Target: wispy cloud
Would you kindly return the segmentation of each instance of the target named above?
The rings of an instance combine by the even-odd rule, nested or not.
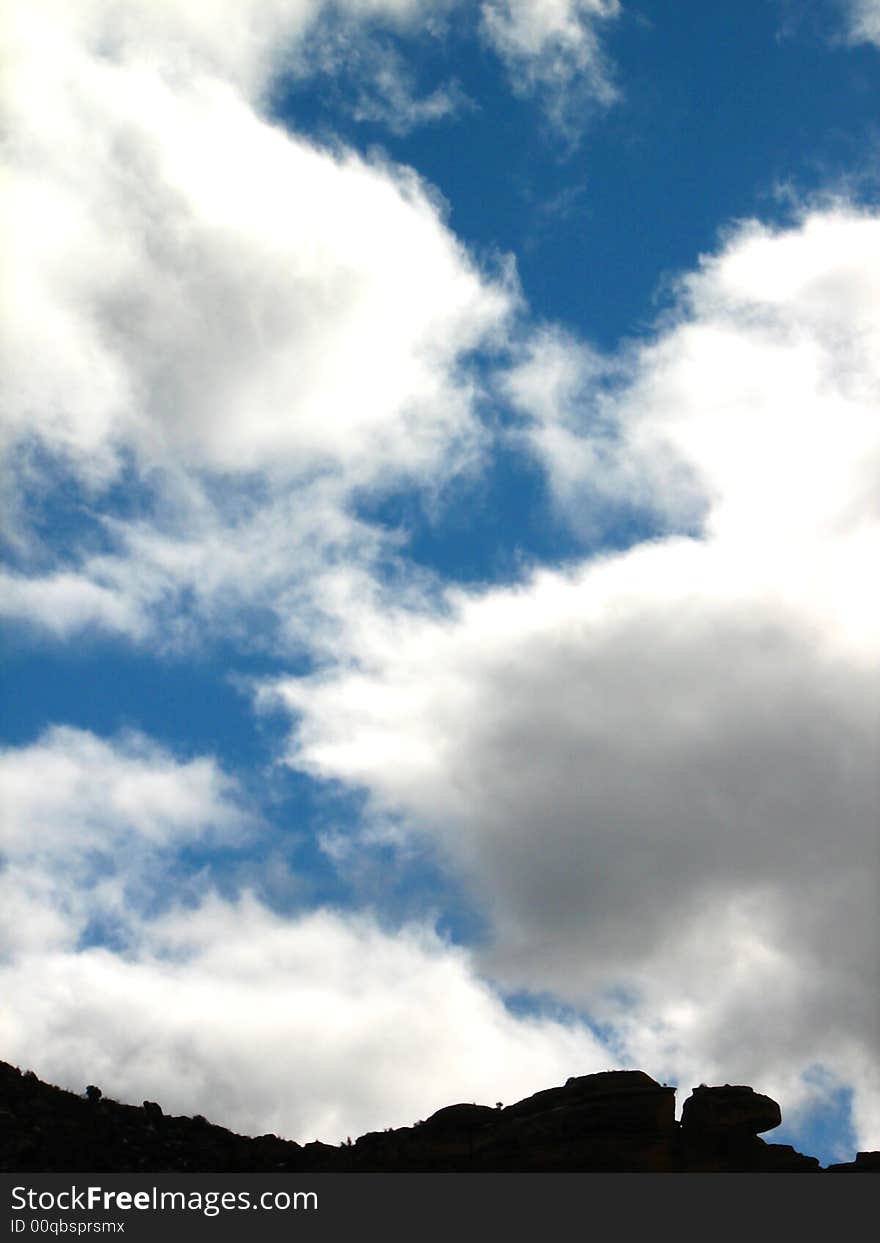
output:
[[[108,740],[69,726],[53,726],[30,745],[0,751],[0,795],[5,813],[0,843],[4,865],[0,873],[3,956],[14,961],[24,952],[74,949],[90,924],[97,922],[126,942],[145,910],[167,901],[179,851],[196,841],[216,844],[241,842],[256,826],[256,816],[246,809],[235,784],[210,757],[180,760],[139,732]]]
[[[618,98],[618,91],[600,39],[600,23],[619,16],[622,7],[616,0],[511,0],[489,0],[481,6],[483,36],[507,64],[514,90],[538,94],[551,121],[573,144],[580,137],[586,108],[590,103],[608,106]]]
[[[853,42],[870,42],[880,45],[880,3],[876,0],[846,0],[846,6],[849,17],[849,36]]]
[[[429,93],[420,95],[405,74],[401,74],[394,65],[384,67],[377,73],[371,90],[361,90],[353,111],[355,120],[381,123],[396,135],[406,135],[419,126],[443,120],[471,111],[476,106],[455,80],[437,87]]]
[[[477,107],[454,76],[427,84],[413,64],[418,52],[437,46],[445,36],[446,21],[456,6],[457,0],[448,0],[432,8],[424,4],[418,18],[406,24],[406,40],[402,48],[399,31],[394,39],[377,23],[365,24],[362,12],[353,12],[346,20],[338,9],[328,8],[302,43],[294,60],[286,65],[278,84],[279,90],[303,91],[319,83],[320,100],[356,121],[380,125],[396,136],[410,135],[418,127],[458,118]]]

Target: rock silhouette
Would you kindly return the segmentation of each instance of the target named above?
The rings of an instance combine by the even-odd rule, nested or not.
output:
[[[754,1092],[752,1087],[727,1085],[720,1087],[708,1087],[701,1084],[684,1103],[682,1114],[682,1124],[693,1132],[757,1134],[773,1129],[781,1124],[781,1111],[779,1105],[769,1097]]]
[[[47,1084],[31,1074],[0,1061],[0,1171],[63,1172],[451,1172],[600,1171],[649,1172],[880,1172],[880,1153],[860,1153],[854,1162],[834,1165],[823,1171],[816,1158],[797,1153],[791,1146],[765,1143],[757,1134],[779,1125],[782,1116],[777,1103],[745,1086],[699,1087],[685,1103],[680,1124],[675,1119],[675,1091],[640,1071],[612,1071],[570,1078],[563,1086],[546,1089],[504,1108],[468,1103],[450,1104],[416,1125],[367,1134],[338,1146],[317,1142],[301,1145],[270,1134],[248,1139],[203,1119],[167,1115],[155,1101],[136,1107],[107,1099],[94,1084],[81,1096]]]

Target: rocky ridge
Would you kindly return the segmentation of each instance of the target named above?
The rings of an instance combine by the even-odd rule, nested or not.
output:
[[[416,1125],[366,1134],[339,1147],[318,1142],[302,1145],[271,1135],[247,1138],[200,1118],[167,1116],[155,1101],[136,1107],[105,1098],[98,1087],[89,1084],[82,1096],[42,1082],[34,1075],[0,1061],[0,1171],[277,1173],[282,1172],[524,1172],[528,1171],[717,1172],[880,1172],[880,1153],[859,1153],[854,1162],[821,1168],[817,1159],[759,1137],[782,1122],[779,1104],[745,1086],[698,1087],[684,1103],[681,1122],[675,1120],[675,1090],[638,1071],[611,1071],[571,1078],[562,1086],[546,1089],[504,1108],[467,1103],[450,1104]]]

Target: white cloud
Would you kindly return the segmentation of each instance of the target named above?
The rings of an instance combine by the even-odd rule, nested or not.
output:
[[[379,591],[369,572],[379,556],[394,546],[381,532],[346,515],[345,489],[338,479],[319,479],[290,490],[273,491],[249,485],[215,490],[189,480],[173,505],[164,496],[158,512],[139,519],[103,519],[111,544],[106,551],[84,551],[76,571],[5,575],[0,580],[8,589],[0,602],[0,615],[39,625],[58,639],[68,637],[84,625],[119,634],[167,653],[198,644],[210,630],[240,643],[244,650],[281,644],[286,651],[308,645],[317,652],[325,642],[331,642],[339,625],[338,614],[356,610],[359,600],[374,601]]]
[[[310,773],[365,788],[375,810],[434,840],[484,904],[495,930],[483,963],[510,987],[547,988],[623,1025],[632,1055],[657,1074],[747,1081],[801,1105],[810,1093],[809,1068],[820,1063],[854,1086],[861,1143],[877,1145],[880,1107],[869,1069],[880,1051],[880,1012],[869,981],[880,930],[875,894],[880,865],[876,835],[880,617],[870,572],[880,546],[877,498],[880,223],[842,206],[778,233],[747,225],[683,284],[679,314],[597,386],[595,358],[557,336],[541,337],[511,383],[563,502],[576,513],[606,488],[623,502],[631,480],[644,502],[679,519],[676,470],[692,481],[687,517],[703,513],[698,537],[668,535],[561,571],[540,571],[517,587],[447,594],[444,611],[403,610],[359,620],[344,667],[274,686],[297,719],[290,760]],[[578,454],[547,453],[544,433],[560,428]],[[595,410],[613,470],[604,479],[595,449]]]
[[[4,812],[0,848],[3,865],[0,875],[0,941],[5,956],[30,948],[67,948],[76,944],[91,919],[109,921],[117,932],[126,931],[141,909],[167,891],[177,851],[189,842],[234,843],[254,828],[254,816],[243,807],[235,784],[207,756],[181,762],[138,732],[106,741],[84,730],[55,725],[29,745],[0,751],[0,800]]]
[[[12,45],[31,39],[36,28],[44,40],[47,66],[60,43],[71,36],[92,54],[109,62],[130,61],[157,69],[171,83],[178,84],[202,73],[228,82],[256,101],[289,58],[296,55],[301,40],[325,13],[335,10],[341,19],[378,20],[401,28],[422,17],[430,6],[425,0],[195,0],[184,7],[171,0],[83,0],[73,8],[58,0],[36,0],[31,4],[11,5],[9,31]]]
[[[807,215],[800,226],[777,232],[749,223],[734,234],[719,255],[704,258],[699,269],[681,282],[678,322],[627,359],[601,360],[577,343],[548,332],[531,342],[526,359],[505,379],[510,398],[531,420],[527,431],[563,503],[575,517],[589,521],[597,499],[650,508],[667,521],[692,525],[706,515],[706,531],[727,541],[783,539],[787,546],[812,542],[822,533],[849,532],[878,516],[874,482],[880,451],[876,436],[877,359],[880,338],[880,220],[845,207]]]
[[[433,192],[410,170],[317,146],[266,121],[257,109],[274,71],[323,6],[303,3],[207,5],[89,3],[74,7],[42,1],[14,5],[10,18],[9,127],[3,214],[10,245],[3,315],[7,395],[1,432],[8,469],[6,505],[20,562],[3,609],[65,635],[87,623],[156,641],[156,627],[188,592],[207,614],[222,611],[222,601],[308,594],[309,571],[346,554],[353,567],[369,562],[382,541],[348,515],[356,492],[411,484],[429,489],[479,461],[485,445],[470,354],[491,345],[518,301],[513,279],[502,263],[493,275],[482,272],[447,228]],[[136,498],[135,518],[99,521],[62,553],[37,542],[26,524],[60,485],[82,492],[82,510],[115,510],[114,488]],[[405,0],[345,5],[353,17],[411,20],[422,10]],[[269,532],[273,556],[259,547]]]
[[[481,5],[483,35],[507,64],[515,90],[541,92],[542,102],[552,120],[574,139],[582,126],[582,113],[585,102],[592,99],[606,105],[618,98],[597,32],[598,23],[618,16],[621,10],[618,0],[489,0]]]
[[[396,58],[391,57],[382,61],[377,67],[370,88],[361,90],[353,109],[355,120],[384,124],[395,135],[408,135],[415,127],[436,122],[473,109],[476,105],[454,80],[437,87],[429,93],[420,95],[405,68]]]
[[[554,499],[570,524],[591,540],[603,536],[603,524],[612,523],[626,510],[649,515],[657,529],[695,530],[703,516],[707,501],[692,469],[652,429],[637,424],[630,430],[615,400],[614,384],[628,374],[620,359],[602,358],[587,344],[554,327],[544,327],[525,339],[516,365],[499,376],[503,395],[515,411],[525,416],[525,423],[509,433],[544,464]]]
[[[7,573],[3,570],[0,574],[0,612],[7,619],[39,624],[55,637],[63,637],[86,626],[94,626],[107,631],[124,633],[138,638],[143,632],[143,622],[130,595],[118,593],[95,581],[87,574],[61,571],[42,576]]]
[[[428,489],[477,460],[484,444],[470,354],[496,342],[517,302],[511,279],[481,271],[452,235],[430,190],[410,172],[316,146],[267,123],[259,112],[274,74],[323,7],[305,0],[211,4],[30,1],[12,6],[4,234],[14,240],[4,278],[10,513],[41,503],[62,468],[95,507],[116,487],[134,496],[135,517],[97,520],[58,564],[44,547],[6,580],[6,610],[67,634],[87,623],[170,643],[219,615],[247,638],[247,608],[272,610],[294,642],[311,633],[340,666],[275,689],[301,720],[292,759],[313,773],[367,788],[375,811],[434,841],[486,902],[496,939],[476,965],[514,987],[552,988],[616,1022],[634,1059],[658,1074],[745,1079],[789,1102],[807,1099],[806,1070],[817,1060],[857,1087],[855,1110],[863,1144],[878,1144],[877,1005],[868,989],[876,941],[877,600],[865,567],[877,562],[878,221],[842,206],[782,233],[746,226],[683,284],[678,316],[653,341],[610,363],[554,330],[534,337],[505,387],[572,523],[590,530],[607,504],[648,509],[664,529],[693,531],[502,590],[448,594],[444,610],[388,608],[369,572],[388,546],[349,512],[355,492],[413,482]],[[241,1127],[328,1138],[421,1115],[456,1094],[509,1097],[597,1065],[597,1047],[583,1030],[514,1020],[488,990],[472,959],[417,928],[395,935],[327,911],[293,920],[204,897],[195,911],[144,920],[145,898],[166,880],[177,841],[242,823],[236,792],[211,760],[180,762],[147,743],[56,731],[1,763],[13,810],[3,909],[13,956],[5,970],[4,1053],[74,1086],[103,1076],[106,1090],[212,1114]],[[484,6],[484,31],[528,88],[542,89],[559,120],[579,88],[610,99],[594,29],[617,5],[505,2]],[[128,955],[72,948],[93,919],[119,921]],[[428,11],[414,0],[351,1],[351,14],[414,22]],[[375,1061],[381,1070],[365,1088],[360,1068]]]
[[[377,22],[365,23],[361,14],[349,14],[337,7],[328,9],[300,47],[294,62],[285,68],[295,92],[307,87],[319,97],[323,107],[350,115],[356,121],[381,125],[397,136],[408,135],[417,127],[456,117],[479,106],[467,96],[456,77],[431,78],[432,86],[416,67],[418,58],[411,53],[436,50],[447,34],[449,14],[456,8],[456,0],[443,0],[439,4],[421,6],[417,21],[408,22],[402,38],[391,38]]]
[[[297,475],[339,466],[358,484],[374,481],[378,473],[430,471],[444,455],[473,448],[469,385],[456,371],[461,353],[482,343],[510,306],[504,289],[485,283],[441,221],[431,197],[410,171],[370,166],[351,153],[331,154],[268,124],[223,83],[198,78],[173,88],[140,63],[107,66],[74,45],[64,47],[34,105],[34,81],[18,117],[16,154],[6,202],[7,228],[22,243],[13,253],[7,331],[17,364],[13,431],[43,436],[94,469],[96,454],[110,469],[120,448],[130,445],[147,467],[173,460],[223,471],[258,469]]]
[[[159,1099],[167,1110],[202,1114],[250,1134],[273,1131],[295,1139],[336,1141],[372,1128],[408,1124],[456,1098],[510,1101],[581,1070],[603,1069],[609,1057],[584,1025],[513,1016],[476,971],[469,953],[447,944],[427,924],[384,929],[373,917],[322,910],[289,917],[271,913],[250,893],[225,901],[214,892],[209,870],[188,877],[180,852],[195,843],[233,845],[258,829],[236,786],[208,756],[182,761],[135,733],[109,741],[70,727],[54,727],[32,744],[0,753],[0,796],[4,809],[0,883],[0,1045],[5,1059],[32,1067],[47,1079],[79,1091],[90,1081],[121,1100]]]
[[[880,46],[880,3],[876,0],[847,0],[847,6],[849,13],[849,29],[850,37],[853,42],[872,42]]]
[[[547,1020],[514,1017],[476,973],[467,954],[441,941],[430,929],[413,925],[394,933],[381,930],[371,919],[322,911],[282,920],[245,895],[236,905],[209,898],[198,909],[158,920],[143,928],[143,943],[124,957],[96,947],[76,954],[36,950],[0,972],[6,1004],[0,1022],[3,1056],[77,1091],[94,1081],[108,1094],[122,1100],[158,1099],[169,1112],[200,1113],[247,1134],[273,1132],[302,1141],[333,1142],[390,1125],[408,1125],[456,1099],[509,1102],[576,1073],[607,1068],[608,1056],[586,1028]]]
[[[412,485],[430,490],[479,463],[488,441],[479,416],[480,384],[470,356],[497,344],[519,300],[510,267],[481,270],[447,228],[435,194],[410,170],[317,146],[266,121],[261,112],[278,73],[303,71],[302,59],[322,22],[341,32],[376,77],[374,27],[433,31],[447,10],[412,0],[356,0],[332,6],[313,0],[181,5],[94,0],[75,6],[37,0],[10,6],[3,228],[8,245],[2,325],[6,392],[0,434],[6,465],[4,507],[17,566],[4,577],[3,615],[39,625],[59,638],[91,625],[149,643],[178,644],[211,618],[233,626],[235,609],[245,598],[294,629],[293,614],[324,615],[326,597],[363,576],[393,545],[350,517],[355,494]],[[501,10],[485,18],[505,56],[528,60],[540,77],[550,49],[563,49],[568,73],[598,64],[591,23],[615,7],[602,4]],[[459,105],[449,85],[419,100],[402,62],[385,57],[376,88],[360,95],[362,109],[390,108],[400,126]],[[78,492],[91,528],[59,549],[39,540],[37,518],[46,497]],[[135,497],[134,518],[94,519],[116,509],[119,492]]]

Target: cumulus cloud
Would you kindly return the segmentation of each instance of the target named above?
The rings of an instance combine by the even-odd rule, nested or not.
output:
[[[59,0],[37,0],[35,4],[11,6],[9,30],[14,48],[38,31],[47,41],[46,51],[50,58],[70,32],[82,47],[108,61],[134,61],[157,69],[171,82],[182,82],[201,73],[225,80],[252,99],[260,98],[274,76],[290,57],[295,57],[305,35],[331,9],[342,19],[376,20],[401,28],[425,15],[427,0],[217,0],[195,0],[184,8],[169,0],[157,0],[150,4],[135,0],[85,0],[73,11]]]
[[[111,740],[57,725],[32,744],[0,753],[0,795],[5,810],[0,873],[0,983],[5,1001],[0,1021],[2,1056],[77,1091],[96,1080],[108,1094],[133,1102],[154,1095],[168,1109],[204,1114],[248,1133],[272,1131],[292,1138],[333,1140],[391,1124],[407,1125],[456,1096],[510,1100],[565,1078],[574,1068],[602,1069],[609,1058],[585,1025],[513,1016],[477,971],[469,955],[440,938],[428,924],[384,929],[372,916],[321,910],[294,916],[270,913],[251,893],[221,900],[208,874],[186,878],[181,852],[196,843],[236,845],[259,828],[242,806],[241,792],[209,756],[182,761],[136,733]]]
[[[214,619],[247,643],[249,617],[261,611],[324,662],[320,672],[263,689],[297,716],[291,763],[369,793],[367,828],[351,849],[369,850],[376,822],[430,844],[485,903],[493,937],[470,956],[418,926],[392,933],[365,918],[326,912],[282,919],[251,898],[220,900],[205,881],[189,909],[170,910],[163,888],[182,843],[245,831],[240,795],[212,759],[178,760],[141,737],[106,740],[58,729],[0,761],[12,816],[5,856],[3,1053],[73,1087],[100,1077],[106,1090],[209,1113],[240,1127],[327,1138],[415,1117],[455,1096],[516,1095],[607,1061],[585,1028],[512,1017],[484,982],[552,991],[614,1024],[628,1057],[661,1076],[741,1078],[790,1102],[807,1101],[816,1063],[857,1087],[854,1115],[863,1147],[879,1144],[878,1009],[871,991],[876,924],[877,598],[864,568],[877,562],[879,286],[877,217],[840,205],[781,231],[746,224],[681,284],[678,305],[653,339],[610,361],[555,328],[533,334],[498,385],[572,526],[593,535],[610,509],[649,516],[655,540],[487,592],[448,592],[439,605],[390,603],[372,572],[394,545],[354,514],[355,497],[407,484],[430,489],[479,460],[485,445],[475,353],[497,345],[518,303],[511,273],[481,269],[450,233],[435,194],[410,171],[309,142],[264,119],[271,85],[326,7],[314,0],[204,4],[31,0],[10,6],[5,235],[10,238],[3,330],[9,349],[3,431],[15,565],[5,579],[4,610],[65,636],[90,623],[149,642],[179,642]],[[595,33],[616,3],[496,1],[482,6],[484,35],[560,121],[579,90],[612,98]],[[66,491],[77,496],[77,524],[61,552],[39,540],[40,507]],[[429,10],[420,0],[351,0],[339,9],[370,21],[418,22]],[[88,945],[96,922],[125,952]]]
[[[532,421],[530,435],[565,503],[576,512],[609,488],[624,500],[633,481],[644,504],[680,522],[680,478],[690,479],[684,516],[696,531],[668,535],[558,571],[542,570],[516,587],[446,594],[444,609],[377,615],[357,627],[346,666],[268,689],[297,716],[290,761],[316,776],[343,780],[368,791],[374,809],[436,843],[485,904],[495,932],[482,961],[510,987],[547,988],[615,1021],[632,1055],[655,1072],[694,1079],[741,1078],[803,1104],[816,1063],[857,1084],[856,1117],[863,1144],[877,1143],[880,1107],[871,1068],[880,1047],[880,1013],[870,981],[879,930],[877,908],[878,605],[864,573],[880,546],[876,484],[880,226],[874,217],[840,206],[781,231],[746,225],[682,284],[678,313],[603,380],[595,357],[555,334],[539,338],[507,384]],[[549,434],[559,431],[579,453],[559,455]],[[595,439],[613,468],[604,479]]]
[[[3,312],[7,388],[2,435],[9,472],[7,510],[20,529],[63,474],[93,509],[120,486],[141,499],[138,523],[104,523],[100,538],[69,549],[62,565],[28,556],[27,531],[18,530],[15,545],[23,560],[8,607],[68,631],[87,618],[134,635],[149,630],[149,610],[189,583],[174,579],[174,567],[187,564],[195,528],[206,532],[203,563],[213,546],[257,539],[262,527],[298,511],[291,542],[299,547],[346,525],[354,492],[406,483],[429,487],[478,461],[484,442],[469,355],[490,344],[517,302],[513,281],[502,265],[493,275],[482,272],[449,231],[433,193],[411,170],[362,159],[350,151],[321,148],[266,121],[256,106],[275,60],[321,6],[302,4],[207,6],[89,4],[72,9],[43,2],[13,6],[4,228],[12,245]],[[167,550],[186,531],[185,546],[158,564],[122,564],[148,524]],[[357,12],[405,17],[418,6],[388,1]],[[125,594],[121,582],[138,574],[138,592]],[[52,601],[63,605],[52,623]]]
[[[493,343],[518,302],[510,270],[482,271],[446,227],[442,205],[412,171],[309,142],[264,119],[275,74],[301,71],[302,38],[328,6],[306,0],[187,5],[89,0],[77,7],[39,0],[11,7],[4,233],[12,242],[4,303],[6,508],[15,565],[5,574],[4,612],[64,636],[91,624],[155,644],[187,640],[187,627],[217,618],[245,643],[252,614],[268,610],[297,642],[319,616],[351,615],[379,591],[369,572],[388,540],[352,514],[354,495],[404,484],[432,488],[479,459],[484,439],[470,354]],[[236,786],[211,758],[179,759],[139,734],[104,740],[81,730],[58,727],[0,759],[6,827],[3,848],[3,1054],[73,1088],[98,1078],[106,1091],[137,1100],[144,1094],[247,1130],[327,1138],[412,1119],[458,1095],[514,1097],[608,1060],[586,1027],[512,1017],[469,960],[426,927],[383,929],[370,918],[322,912],[284,919],[250,896],[226,902],[215,894],[210,866],[195,876],[185,850],[232,844],[257,829]],[[404,23],[438,9],[412,0],[356,0],[334,7],[350,16]],[[47,507],[73,497],[63,542],[41,540]],[[399,105],[401,80],[390,75],[385,96]]]
[[[641,506],[666,523],[689,526],[704,523],[708,534],[762,544],[769,538],[784,539],[787,547],[813,542],[822,533],[860,530],[875,517],[877,357],[880,340],[880,220],[844,206],[810,214],[796,227],[776,232],[753,222],[736,231],[720,254],[705,257],[698,270],[681,281],[677,318],[653,343],[636,348],[628,359],[602,360],[579,343],[547,331],[530,342],[521,364],[505,377],[506,393],[529,418],[527,432],[555,490],[574,520],[587,520],[603,501]]]
[[[608,1056],[586,1027],[513,1016],[474,969],[469,957],[420,924],[388,933],[368,917],[321,911],[283,920],[246,895],[233,905],[210,897],[198,909],[152,921],[136,951],[124,957],[96,947],[76,954],[37,950],[0,970],[6,1004],[0,1026],[5,1058],[34,1068],[51,1080],[81,1091],[86,1082],[98,1082],[106,1093],[122,1100],[159,1099],[168,1111],[202,1114],[248,1134],[272,1132],[305,1142],[318,1138],[328,1143],[391,1125],[409,1125],[455,1099],[510,1101],[568,1077],[574,1067],[587,1073],[607,1066]]]
[[[442,204],[412,170],[313,143],[265,119],[278,75],[307,72],[308,51],[326,27],[344,33],[346,66],[361,64],[360,110],[405,127],[464,105],[453,83],[420,98],[402,60],[373,36],[382,27],[443,35],[438,21],[455,9],[411,0],[281,0],[215,5],[88,0],[77,7],[39,0],[10,6],[3,230],[9,240],[2,319],[4,397],[0,436],[6,467],[1,496],[13,563],[4,580],[3,614],[65,637],[89,625],[143,642],[178,643],[211,618],[232,626],[243,596],[290,631],[294,614],[321,615],[339,583],[320,568],[345,562],[350,583],[395,547],[351,516],[355,496],[409,485],[431,490],[481,462],[487,446],[474,353],[496,347],[519,301],[510,263],[481,268],[446,227]],[[536,80],[589,75],[600,65],[592,24],[616,5],[489,6],[484,13],[487,36],[511,63],[531,65]],[[78,529],[61,548],[39,539],[41,507],[58,494],[78,496]]]
[[[74,952],[51,947],[54,931],[31,906],[19,908],[34,933],[26,950],[0,964],[0,979],[8,1004],[0,1018],[4,1057],[76,1092],[96,1080],[108,1095],[135,1103],[145,1096],[160,1099],[168,1111],[206,1114],[250,1135],[270,1131],[305,1142],[318,1137],[328,1142],[389,1125],[407,1125],[454,1099],[511,1101],[577,1073],[589,1073],[621,1062],[581,1024],[538,1017],[516,1017],[505,1008],[470,954],[445,942],[428,926],[413,924],[390,934],[370,918],[323,910],[283,920],[246,894],[232,903],[208,896],[197,908],[149,921],[123,955],[97,945]],[[691,1016],[695,1004],[684,1001],[632,1033],[633,1013],[613,1014],[625,1038],[637,1038],[639,1058],[658,1067],[669,1054],[662,1044],[669,1018],[679,1025]],[[779,1067],[772,1084],[789,1108],[805,1088],[788,1065]],[[708,1065],[699,1055],[677,1065],[691,1067],[693,1083]],[[775,988],[779,982],[768,961],[763,978]],[[870,1084],[872,1067],[851,1063]],[[870,1114],[861,1133],[870,1134]]]
[[[480,342],[508,307],[504,290],[484,284],[439,218],[434,204],[413,173],[368,166],[351,153],[334,156],[263,122],[242,99],[213,81],[174,90],[137,65],[111,71],[89,60],[58,68],[59,85],[21,120],[29,151],[38,151],[48,117],[65,116],[65,142],[52,147],[52,164],[16,170],[7,200],[8,227],[25,242],[13,266],[7,325],[20,397],[12,429],[48,437],[94,470],[127,443],[151,465],[171,458],[222,471],[275,470],[302,474],[336,463],[364,483],[383,469],[418,471],[473,436],[467,385],[458,383],[455,364],[461,351]],[[104,132],[99,144],[90,119]]]

